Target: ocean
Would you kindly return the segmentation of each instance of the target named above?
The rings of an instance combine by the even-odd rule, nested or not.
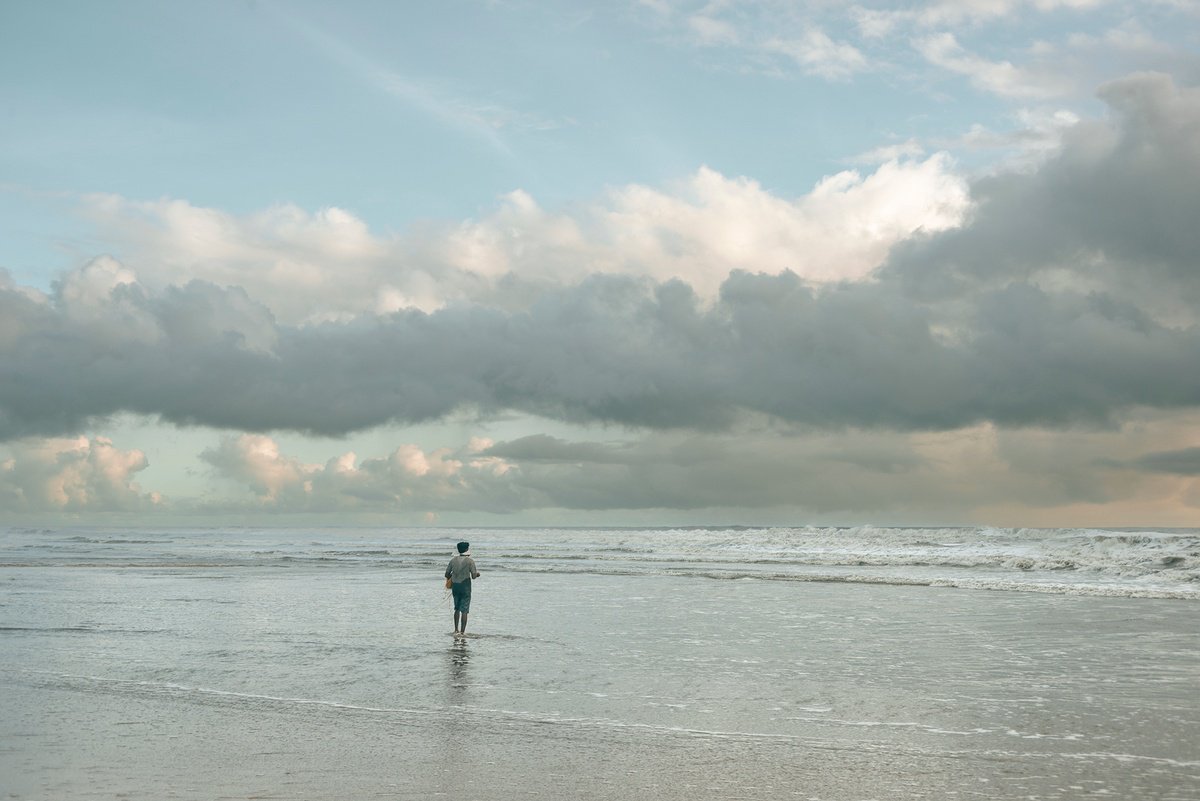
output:
[[[374,528],[0,528],[0,799],[408,798],[737,799],[1200,799],[1200,530],[1023,530],[982,528],[396,529]],[[478,569],[467,639],[452,637],[451,607],[441,574],[459,539],[470,540]]]

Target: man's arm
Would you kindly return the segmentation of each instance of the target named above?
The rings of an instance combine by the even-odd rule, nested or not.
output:
[[[471,569],[472,573],[472,579],[477,579],[480,577],[480,573],[477,568],[472,558],[470,564]]]

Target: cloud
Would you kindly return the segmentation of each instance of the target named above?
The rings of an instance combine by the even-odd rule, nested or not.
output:
[[[75,438],[20,440],[6,444],[7,458],[0,454],[0,508],[10,512],[93,512],[134,511],[159,505],[163,499],[156,493],[144,493],[132,477],[149,465],[141,450],[121,451],[108,438],[79,436]]]
[[[718,19],[703,13],[698,13],[687,17],[686,24],[695,41],[699,44],[707,46],[730,45],[739,43],[740,36],[735,26],[729,22]]]
[[[486,454],[507,460],[528,463],[550,462],[559,463],[569,462],[586,463],[612,463],[621,461],[620,446],[593,442],[581,442],[573,443],[545,434],[535,434],[507,442],[490,444],[486,450]]]
[[[489,216],[454,224],[428,224],[393,237],[377,237],[353,214],[335,207],[312,213],[286,205],[242,217],[176,200],[135,202],[108,195],[88,197],[87,212],[122,258],[111,263],[151,291],[197,279],[221,286],[240,286],[284,323],[312,323],[415,308],[429,313],[454,302],[511,303],[512,280],[540,285],[572,283],[596,272],[683,279],[710,296],[733,267],[774,273],[789,269],[814,282],[862,278],[881,263],[892,246],[918,232],[942,231],[959,223],[968,209],[967,187],[944,154],[936,154],[922,160],[890,159],[868,174],[848,170],[824,178],[809,193],[793,199],[776,196],[756,182],[702,168],[681,184],[664,189],[635,184],[619,187],[572,213],[546,211],[524,191],[510,192]]]
[[[240,286],[253,296],[270,299],[271,311],[284,319],[311,321],[360,313],[397,304],[435,309],[452,288],[437,289],[421,269],[405,270],[387,241],[372,235],[364,222],[345,210],[330,207],[312,213],[288,204],[241,216],[175,199],[139,202],[112,195],[89,195],[84,200],[84,212],[122,257],[122,269],[137,275],[139,283],[153,290],[198,279],[224,286]],[[451,286],[455,277],[447,276],[444,283]]]
[[[949,71],[967,77],[977,88],[1000,96],[1012,98],[1048,98],[1064,94],[1069,88],[1061,77],[1051,74],[1040,74],[1018,67],[1007,61],[990,61],[965,49],[951,33],[942,33],[916,39],[913,46],[930,63]]]
[[[1146,72],[1104,85],[1099,94],[1113,112],[1110,121],[1084,121],[1064,132],[1061,151],[1034,171],[997,174],[978,181],[971,188],[976,207],[971,223],[922,242],[908,242],[894,251],[886,276],[903,279],[919,294],[952,296],[1020,281],[1048,290],[1062,289],[1111,295],[1114,305],[1128,304],[1176,327],[1194,324],[1200,296],[1200,275],[1195,268],[1195,254],[1200,251],[1200,231],[1191,221],[1200,217],[1200,198],[1194,190],[1200,177],[1200,89],[1178,86],[1168,76]]]
[[[878,164],[905,159],[917,159],[925,154],[925,149],[914,139],[910,139],[904,142],[877,147],[853,157],[849,161],[862,164]]]
[[[324,464],[307,464],[281,453],[278,444],[269,436],[245,434],[223,439],[219,445],[200,454],[218,476],[245,487],[252,493],[251,508],[276,512],[381,511],[471,511],[510,512],[531,503],[519,487],[504,478],[514,467],[504,459],[485,453],[491,442],[477,439],[456,450],[445,448],[426,451],[412,444],[401,445],[386,457],[361,460],[351,451],[332,458]],[[230,505],[227,501],[209,502],[201,506],[201,510]]]
[[[938,69],[967,78],[969,87],[993,96],[1018,101],[1056,99],[1086,102],[1082,94],[1097,84],[1137,70],[1157,70],[1179,75],[1197,75],[1197,55],[1179,33],[1189,30],[1196,6],[1172,0],[1140,5],[1120,4],[1105,0],[932,0],[916,3],[796,3],[783,0],[658,2],[644,19],[676,43],[697,48],[714,68],[792,78],[797,73],[845,83],[862,73],[887,74],[889,80],[930,84],[930,75],[911,70],[913,52]],[[1010,54],[1023,36],[1025,41],[1019,62]]]
[[[1187,476],[1200,476],[1200,447],[1187,448],[1149,453],[1127,463],[1136,469],[1158,473],[1163,473]]]
[[[599,277],[542,296],[528,313],[512,314],[475,306],[303,327],[275,326],[271,351],[250,348],[242,331],[257,326],[263,314],[242,293],[196,282],[157,296],[129,292],[127,299],[158,326],[155,340],[133,345],[98,326],[75,321],[61,301],[38,304],[0,292],[0,311],[23,323],[5,359],[0,395],[0,431],[9,437],[77,429],[94,417],[126,411],[157,416],[168,422],[256,431],[286,429],[334,436],[390,422],[411,423],[438,419],[464,407],[492,415],[510,409],[569,422],[601,422],[653,428],[724,427],[746,410],[809,425],[946,429],[990,418],[1009,424],[1100,422],[1133,405],[1182,407],[1200,398],[1200,375],[1190,368],[1200,356],[1200,333],[1160,326],[1134,308],[1105,298],[1014,287],[983,293],[974,309],[970,339],[949,341],[934,331],[931,309],[908,302],[885,285],[859,284],[815,292],[790,272],[777,276],[735,273],[724,283],[718,303],[708,307],[683,283],[656,284],[626,277]]]
[[[710,52],[728,51],[746,67],[777,73],[781,66],[798,68],[802,73],[840,82],[871,67],[869,60],[863,52],[849,42],[831,37],[818,20],[825,16],[820,7],[809,8],[786,2],[732,2],[723,1],[698,4],[642,3],[652,11],[654,26],[675,31],[678,38],[690,46],[702,48]]]
[[[402,444],[385,457],[359,460],[352,452],[333,457],[322,464],[305,464],[284,454],[272,439],[254,434],[227,439],[203,455],[218,475],[250,494],[201,503],[199,511],[237,510],[270,513],[323,512],[340,514],[406,513],[410,516],[481,512],[501,515],[542,510],[574,510],[595,514],[644,510],[756,509],[771,516],[802,514],[807,519],[835,520],[850,515],[929,523],[932,509],[943,522],[978,520],[1026,525],[1032,520],[1053,521],[1109,508],[1125,509],[1129,520],[1176,522],[1189,519],[1188,493],[1173,476],[1113,474],[1112,457],[1176,435],[1188,420],[1144,420],[1118,431],[1005,430],[990,423],[941,433],[875,431],[858,429],[824,432],[753,423],[728,433],[655,432],[631,441],[570,440],[539,434],[498,442],[478,438],[461,447],[426,449]]]
[[[729,178],[703,167],[679,193],[669,194],[637,185],[615,192],[604,216],[605,235],[631,263],[643,265],[644,272],[658,279],[679,278],[711,292],[733,268],[773,273],[790,270],[813,282],[863,278],[883,261],[892,245],[917,233],[944,230],[959,224],[968,206],[966,185],[952,173],[949,159],[939,154],[922,161],[888,161],[866,177],[850,169],[824,178],[811,193],[793,202],[773,196],[753,180]]]
[[[216,448],[204,451],[200,457],[225,477],[245,483],[262,501],[277,501],[283,493],[307,487],[311,490],[311,476],[322,471],[319,465],[305,464],[295,459],[282,456],[276,442],[268,436],[246,434],[236,437],[226,437]]]
[[[1175,38],[1173,28],[1160,24],[1154,32],[1140,24],[1135,16],[1130,16],[1112,27],[1096,27],[1088,32],[1071,33],[1058,41],[1037,40],[1028,49],[1028,63],[1025,69],[1035,74],[1067,76],[1075,87],[1094,87],[1132,73],[1152,71],[1193,78],[1200,73],[1200,54]],[[1175,31],[1191,28],[1191,20],[1175,19]]]
[[[965,150],[970,151],[990,150],[1009,151],[1014,154],[1013,158],[994,167],[993,172],[1012,171],[1015,166],[1026,170],[1036,168],[1048,156],[1054,155],[1062,146],[1064,134],[1080,123],[1081,119],[1077,114],[1065,109],[1026,108],[1018,110],[1013,116],[1017,127],[1006,131],[996,132],[980,124],[972,125],[968,132],[956,138],[938,141],[938,146],[955,151]]]
[[[1092,87],[1136,71],[1158,71],[1194,79],[1200,66],[1195,50],[1178,34],[1191,28],[1196,8],[1174,3],[1118,4],[1102,0],[936,0],[898,9],[892,4],[877,8],[873,4],[857,5],[849,12],[861,38],[855,43],[876,64],[888,64],[894,72],[912,59],[898,44],[905,43],[929,64],[948,73],[965,77],[974,89],[1009,101],[1054,100],[1072,105],[1072,112],[1084,108]],[[909,75],[909,79],[928,81],[930,76]]]
[[[900,10],[854,5],[852,13],[862,35],[871,38],[881,38],[891,34],[899,27],[915,26],[925,28],[974,26],[989,22],[1012,19],[1030,10],[1045,13],[1064,9],[1078,11],[1087,11],[1104,5],[1110,0],[933,0]]]
[[[773,36],[761,42],[758,47],[764,52],[781,54],[792,60],[806,73],[834,80],[847,78],[868,68],[868,60],[862,51],[850,44],[833,40],[828,34],[817,28],[810,28],[801,35],[793,38]]]
[[[335,435],[386,423],[434,420],[466,407],[488,414],[513,409],[562,420],[662,427],[723,425],[738,408],[757,409],[792,419],[835,425],[850,421],[899,425],[954,424],[969,410],[930,395],[933,385],[953,382],[962,357],[934,340],[920,312],[870,290],[841,289],[819,296],[792,273],[771,276],[736,273],[723,285],[720,299],[709,309],[686,284],[597,275],[574,286],[545,292],[528,312],[513,314],[478,306],[454,306],[429,315],[413,312],[301,327],[270,325],[269,315],[240,291],[197,282],[155,294],[125,284],[112,291],[114,309],[126,304],[155,326],[152,338],[131,344],[119,328],[77,318],[62,294],[39,304],[13,292],[0,292],[0,312],[18,323],[2,363],[5,381],[0,382],[0,433],[8,437],[77,429],[94,417],[125,411],[158,416],[167,421],[257,431],[284,429]],[[250,346],[265,320],[274,346],[268,351]]]
[[[1128,20],[1099,34],[1078,33],[1070,35],[1066,40],[1070,48],[1085,50],[1097,50],[1102,49],[1110,53],[1114,50],[1151,55],[1172,56],[1175,50],[1169,45],[1157,39],[1133,19]]]
[[[335,316],[322,322],[284,321],[263,301],[276,302],[270,283],[253,291],[203,280],[155,286],[115,259],[99,259],[60,281],[47,297],[0,285],[0,438],[73,434],[97,418],[127,410],[181,425],[204,425],[262,434],[281,429],[335,436],[384,424],[432,421],[462,409],[488,416],[511,411],[574,423],[720,431],[755,413],[804,426],[945,431],[988,422],[1006,426],[1111,425],[1135,408],[1184,409],[1200,405],[1200,328],[1197,324],[1200,197],[1200,92],[1154,74],[1133,76],[1102,89],[1112,117],[1081,122],[1064,135],[1062,150],[1033,170],[988,176],[970,187],[974,207],[960,220],[965,197],[942,209],[942,227],[914,234],[914,220],[939,220],[928,199],[948,196],[943,188],[904,198],[916,175],[937,187],[947,174],[939,161],[885,165],[866,179],[851,172],[829,179],[798,203],[778,199],[753,182],[702,170],[681,194],[626,187],[589,224],[543,211],[518,194],[495,225],[458,228],[474,261],[469,274],[488,277],[489,286],[433,309]],[[307,298],[319,310],[325,283]]]
[[[540,434],[500,443],[477,439],[463,447],[426,450],[402,444],[386,457],[359,461],[353,452],[329,459],[324,465],[308,464],[282,454],[273,439],[258,434],[228,438],[202,456],[219,474],[252,492],[249,508],[272,512],[333,511],[438,513],[476,511],[504,514],[530,509],[619,510],[659,508],[695,509],[745,505],[809,507],[815,511],[836,511],[858,506],[890,507],[903,495],[899,489],[869,493],[870,498],[853,497],[845,482],[852,477],[860,483],[868,474],[905,482],[899,474],[921,465],[921,460],[897,443],[873,443],[871,448],[829,439],[806,440],[716,435],[658,435],[630,443],[572,442]]]

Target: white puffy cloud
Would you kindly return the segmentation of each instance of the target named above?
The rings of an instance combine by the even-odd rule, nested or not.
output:
[[[134,201],[112,195],[93,195],[85,198],[85,212],[119,254],[125,271],[135,273],[140,283],[153,290],[198,279],[222,286],[239,286],[255,298],[269,298],[272,312],[287,320],[317,320],[357,313],[400,301],[405,305],[434,309],[443,301],[443,293],[424,293],[421,270],[392,269],[393,253],[386,242],[372,235],[363,221],[342,209],[330,208],[311,213],[294,206],[279,206],[245,216],[193,205],[183,200]]]
[[[852,169],[823,178],[809,194],[795,200],[777,197],[749,178],[732,179],[705,167],[674,192],[633,185],[613,192],[592,229],[604,246],[598,266],[611,263],[612,268],[587,271],[648,275],[660,281],[678,277],[710,295],[734,268],[776,274],[788,269],[808,281],[821,282],[863,279],[884,260],[892,246],[918,232],[934,232],[957,226],[969,206],[967,186],[944,155],[936,155],[921,161],[888,161],[866,176]]]
[[[277,441],[265,435],[245,434],[223,439],[219,445],[200,454],[218,475],[250,490],[254,507],[269,511],[402,511],[435,512],[446,509],[503,512],[517,511],[528,503],[518,493],[518,487],[505,479],[514,466],[503,459],[486,453],[492,441],[475,438],[459,449],[440,448],[427,451],[413,444],[402,444],[385,457],[360,460],[352,451],[331,458],[324,464],[307,464],[281,453]]]
[[[941,231],[958,224],[969,206],[966,184],[945,155],[936,154],[922,160],[890,159],[868,174],[848,170],[824,178],[809,193],[794,199],[776,196],[751,179],[729,177],[701,167],[688,181],[666,190],[635,184],[617,188],[574,213],[546,211],[526,192],[515,190],[488,217],[451,225],[427,225],[393,237],[376,237],[352,214],[333,208],[310,214],[294,207],[281,207],[243,217],[178,201],[133,202],[112,196],[92,197],[89,212],[119,253],[121,260],[99,260],[83,272],[69,276],[62,289],[63,301],[80,306],[73,298],[85,291],[107,295],[115,286],[137,283],[152,291],[197,279],[220,286],[238,286],[284,323],[309,323],[416,308],[429,313],[454,302],[495,303],[507,278],[542,284],[569,284],[595,272],[682,279],[711,295],[733,268],[775,273],[788,269],[813,282],[860,279],[881,263],[892,246],[917,232]],[[269,347],[269,337],[262,329],[244,332],[249,347]]]
[[[133,272],[110,257],[99,257],[86,265],[83,269],[70,273],[62,283],[60,291],[64,303],[74,310],[81,312],[88,310],[107,309],[113,290],[118,287],[136,284],[138,279]]]
[[[278,501],[283,493],[305,488],[311,476],[322,470],[319,465],[305,464],[296,459],[281,455],[277,443],[269,436],[254,434],[244,434],[239,436],[225,438],[216,448],[202,452],[201,457],[224,476],[244,483],[264,502]]]
[[[55,296],[64,315],[80,326],[92,330],[97,338],[107,341],[128,343],[153,342],[161,335],[155,320],[138,306],[138,297],[141,291],[137,276],[131,269],[109,256],[99,256],[64,276],[55,288]],[[47,298],[41,297],[34,300],[45,302]]]
[[[0,508],[12,512],[88,512],[133,511],[159,505],[163,499],[156,493],[144,493],[132,477],[149,465],[141,450],[119,450],[108,438],[79,436],[74,438],[26,439],[8,443],[0,455]]]

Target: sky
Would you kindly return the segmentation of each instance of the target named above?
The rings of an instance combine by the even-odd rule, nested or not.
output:
[[[761,525],[1200,526],[1200,0],[926,0],[906,3],[754,0],[339,2],[252,0],[194,2],[0,2],[0,520],[349,525]]]

